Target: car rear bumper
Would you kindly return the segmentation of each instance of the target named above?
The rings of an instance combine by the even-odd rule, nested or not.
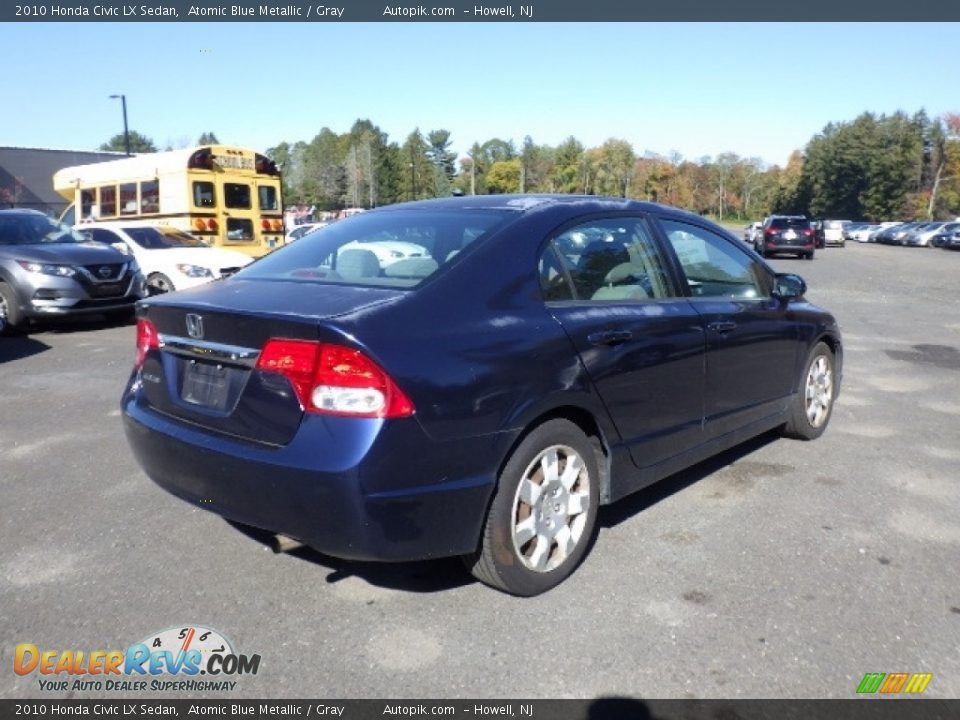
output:
[[[135,457],[148,476],[165,490],[199,507],[239,523],[290,536],[326,554],[347,559],[401,561],[466,554],[476,550],[495,480],[492,450],[498,435],[440,444],[426,437],[416,420],[386,421],[307,416],[293,441],[285,447],[266,446],[203,431],[139,406],[130,392],[123,400],[124,430]],[[355,442],[338,442],[330,424],[355,423]]]

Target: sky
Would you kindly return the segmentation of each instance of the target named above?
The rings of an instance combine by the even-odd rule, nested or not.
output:
[[[557,23],[385,23],[306,24],[302,23],[0,23],[0,62],[5,109],[0,114],[0,146],[93,150],[124,129],[120,102],[109,95],[125,94],[130,128],[151,138],[159,148],[192,146],[202,132],[213,131],[221,142],[263,150],[283,142],[309,141],[325,126],[337,133],[347,132],[357,118],[368,118],[400,144],[412,130],[449,129],[454,150],[463,155],[472,144],[496,137],[520,143],[527,134],[540,144],[556,145],[572,135],[591,148],[612,137],[628,140],[637,153],[679,154],[690,161],[727,152],[782,165],[828,123],[850,121],[863,112],[925,111],[932,117],[960,110],[960,57],[956,43],[960,24],[944,23]]]

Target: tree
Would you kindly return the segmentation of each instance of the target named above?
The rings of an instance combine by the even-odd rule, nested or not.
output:
[[[521,158],[513,158],[509,160],[501,160],[493,163],[486,177],[488,193],[515,193],[520,191],[521,165]]]
[[[219,144],[220,142],[216,136],[213,132],[205,132],[200,135],[197,141],[197,145],[208,145]]]
[[[636,159],[634,151],[630,143],[625,140],[610,138],[599,148],[599,160],[597,168],[597,189],[602,194],[614,195],[626,198]]]
[[[581,167],[584,151],[583,145],[571,135],[554,150],[554,162],[551,169],[550,180],[550,188],[552,192],[568,193],[585,192],[580,184],[581,174]]]
[[[400,184],[402,196],[411,200],[434,197],[434,167],[428,152],[430,147],[419,130],[415,129],[407,138],[400,152],[400,161],[406,170],[400,174]]]
[[[130,153],[141,153],[156,152],[157,150],[153,140],[131,129],[129,133]],[[119,133],[111,138],[100,146],[98,150],[107,151],[126,152],[125,137],[124,133]]]
[[[451,141],[449,131],[442,129],[431,131],[427,137],[429,145],[426,153],[434,167],[433,187],[434,195],[438,197],[449,195],[456,170],[455,164],[457,158],[456,154],[450,150]]]

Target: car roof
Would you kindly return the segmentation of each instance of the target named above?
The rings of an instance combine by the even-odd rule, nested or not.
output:
[[[552,207],[566,207],[584,212],[629,211],[666,213],[676,216],[702,221],[707,220],[699,215],[676,207],[645,201],[605,196],[556,194],[500,194],[492,195],[455,196],[408,202],[380,207],[368,212],[389,212],[398,210],[506,210],[521,213]]]

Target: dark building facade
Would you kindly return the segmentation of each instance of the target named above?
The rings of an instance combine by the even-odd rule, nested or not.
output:
[[[54,190],[52,179],[55,172],[66,167],[112,160],[125,157],[124,153],[108,152],[97,152],[11,147],[0,147],[0,208],[33,208],[58,218],[69,203]]]

